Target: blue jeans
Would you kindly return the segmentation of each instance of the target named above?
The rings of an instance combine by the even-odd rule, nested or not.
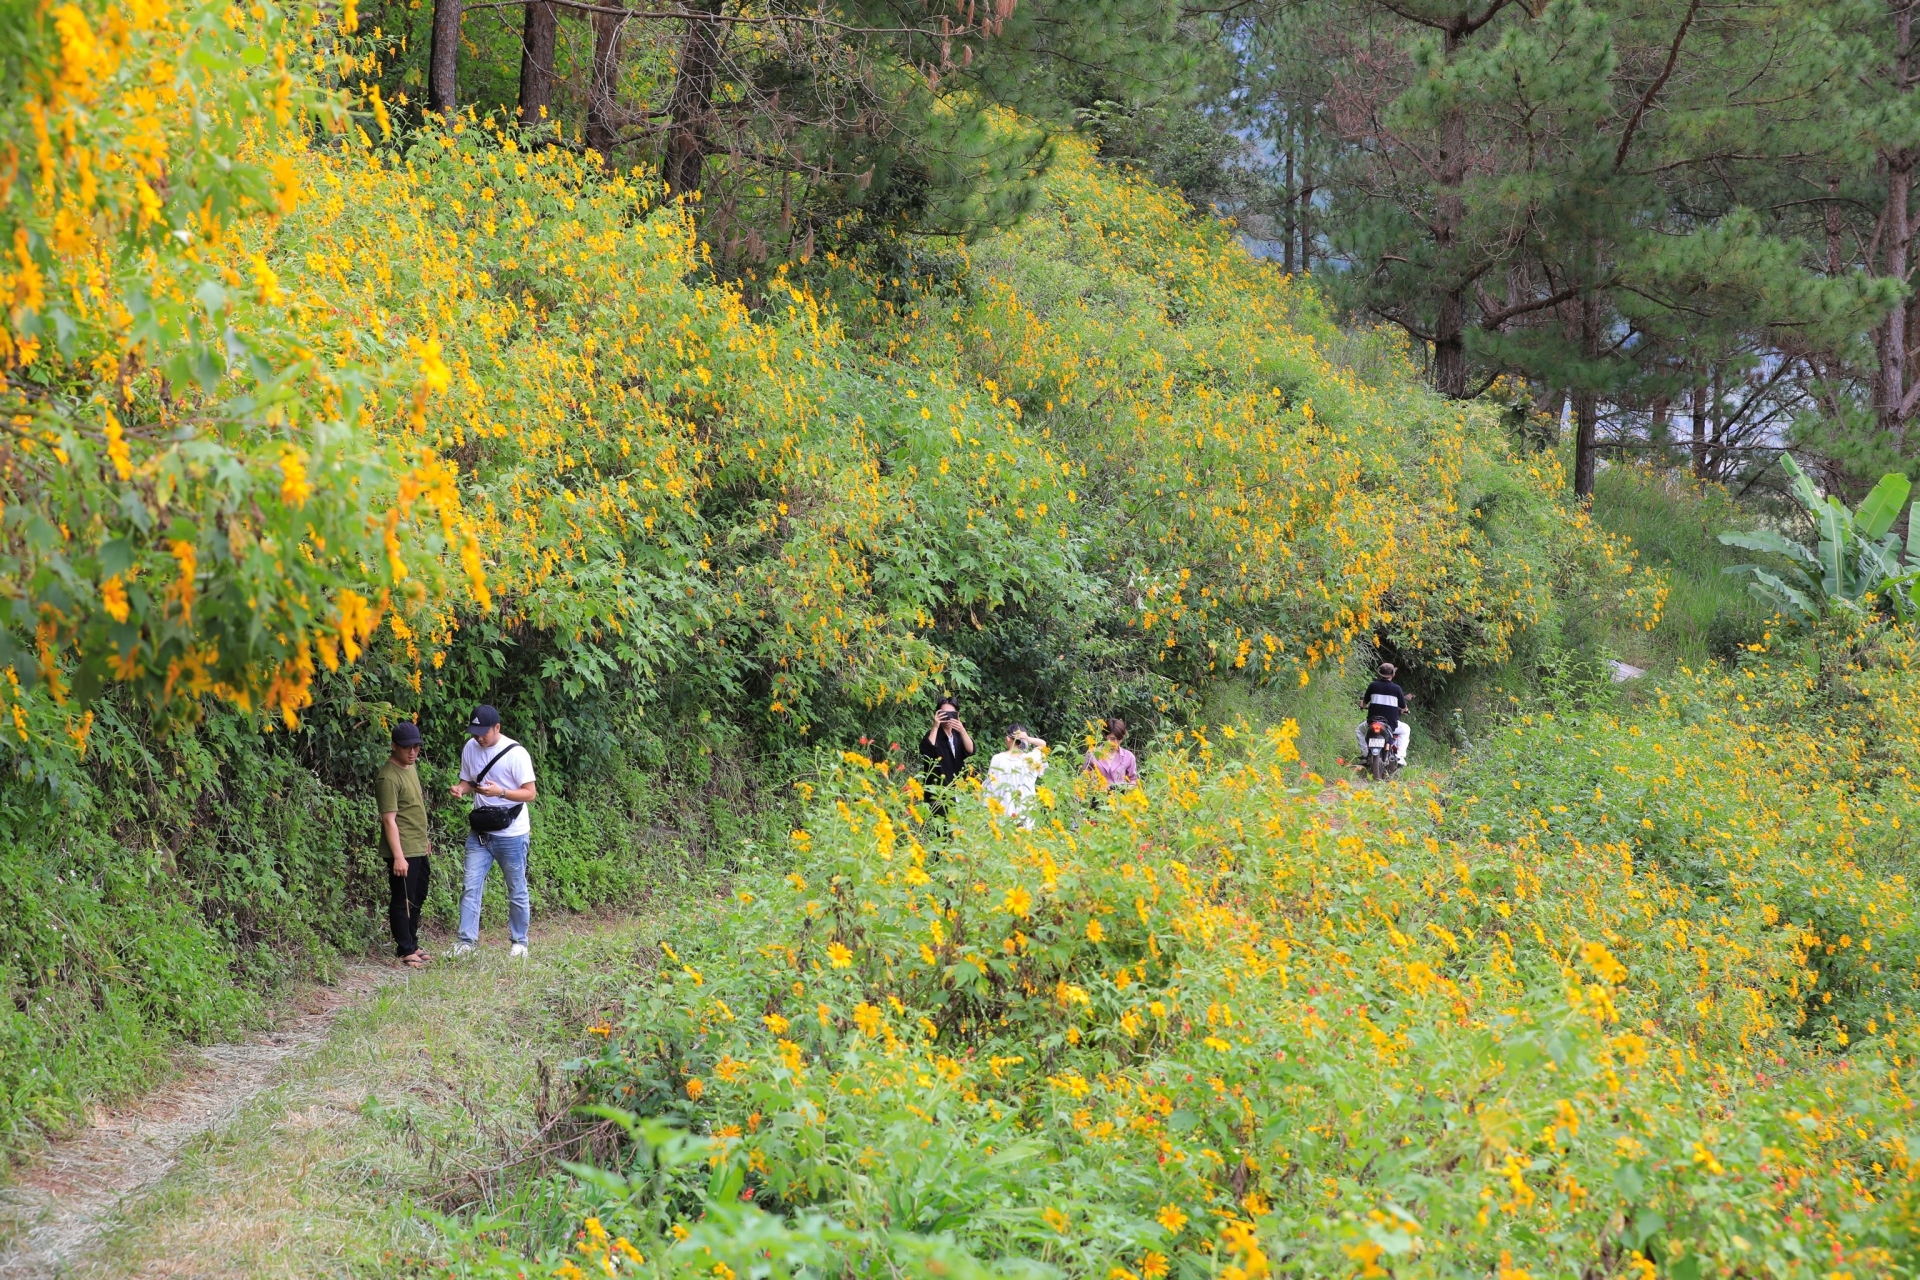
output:
[[[527,835],[509,837],[496,833],[469,833],[465,848],[464,877],[458,933],[459,940],[470,945],[478,942],[484,887],[490,867],[498,861],[504,875],[509,896],[508,925],[511,943],[527,943],[530,920],[530,899],[526,876],[529,842]]]

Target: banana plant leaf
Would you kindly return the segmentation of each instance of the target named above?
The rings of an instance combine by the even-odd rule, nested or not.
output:
[[[1781,459],[1783,467],[1789,475],[1795,495],[1811,513],[1817,513],[1824,504],[1816,486],[1789,454],[1782,454]]]
[[[1848,577],[1850,514],[1843,509],[1824,503],[1818,508],[1817,518],[1821,539],[1818,552],[1819,561],[1822,569],[1823,587],[1829,596],[1848,594]]]
[[[1858,555],[1861,576],[1868,580],[1882,581],[1900,578],[1904,572],[1894,539],[1889,536],[1878,542],[1861,544]]]
[[[1718,540],[1725,545],[1781,555],[1816,569],[1820,567],[1820,560],[1802,544],[1791,540],[1776,531],[1768,530],[1757,530],[1752,532],[1730,531],[1721,533]]]
[[[1730,566],[1723,572],[1734,573],[1744,570],[1750,572],[1756,580],[1748,585],[1749,592],[1765,603],[1790,610],[1810,621],[1817,620],[1820,610],[1809,596],[1763,568],[1750,566]]]
[[[1920,611],[1920,599],[1916,599],[1916,586],[1920,584],[1920,567],[1910,572],[1884,580],[1876,590],[1888,601],[1901,623],[1911,621]]]
[[[1780,458],[1797,497],[1819,531],[1817,548],[1798,543],[1772,530],[1722,532],[1721,543],[1776,555],[1787,561],[1787,574],[1799,585],[1760,565],[1729,566],[1724,572],[1752,575],[1749,590],[1760,599],[1808,619],[1816,618],[1825,607],[1847,606],[1858,610],[1869,596],[1877,597],[1903,619],[1920,614],[1920,520],[1910,519],[1902,555],[1900,538],[1891,532],[1912,495],[1912,482],[1902,473],[1887,473],[1854,511],[1831,496],[1826,497],[1790,455]]]
[[[1893,527],[1911,492],[1911,483],[1903,473],[1887,473],[1862,502],[1854,515],[1853,522],[1855,533],[1864,540],[1878,539]]]

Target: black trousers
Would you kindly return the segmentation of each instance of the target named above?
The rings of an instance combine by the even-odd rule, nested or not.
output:
[[[430,878],[430,858],[422,856],[407,858],[408,870],[405,876],[389,874],[390,890],[390,923],[397,956],[404,958],[418,950],[417,932],[422,906],[426,897]]]

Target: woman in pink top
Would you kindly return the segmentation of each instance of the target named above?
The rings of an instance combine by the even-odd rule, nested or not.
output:
[[[1136,758],[1123,744],[1128,730],[1126,720],[1117,717],[1107,720],[1105,727],[1106,739],[1102,744],[1086,754],[1085,771],[1098,777],[1104,783],[1103,790],[1122,790],[1138,785],[1139,781]]]

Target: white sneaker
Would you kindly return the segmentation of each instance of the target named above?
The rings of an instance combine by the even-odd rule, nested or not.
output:
[[[462,941],[455,944],[450,950],[449,955],[456,958],[468,956],[472,954],[475,948],[472,944]]]
[[[526,958],[529,954],[529,949],[526,944],[516,943],[510,947],[509,954],[509,958]]]

